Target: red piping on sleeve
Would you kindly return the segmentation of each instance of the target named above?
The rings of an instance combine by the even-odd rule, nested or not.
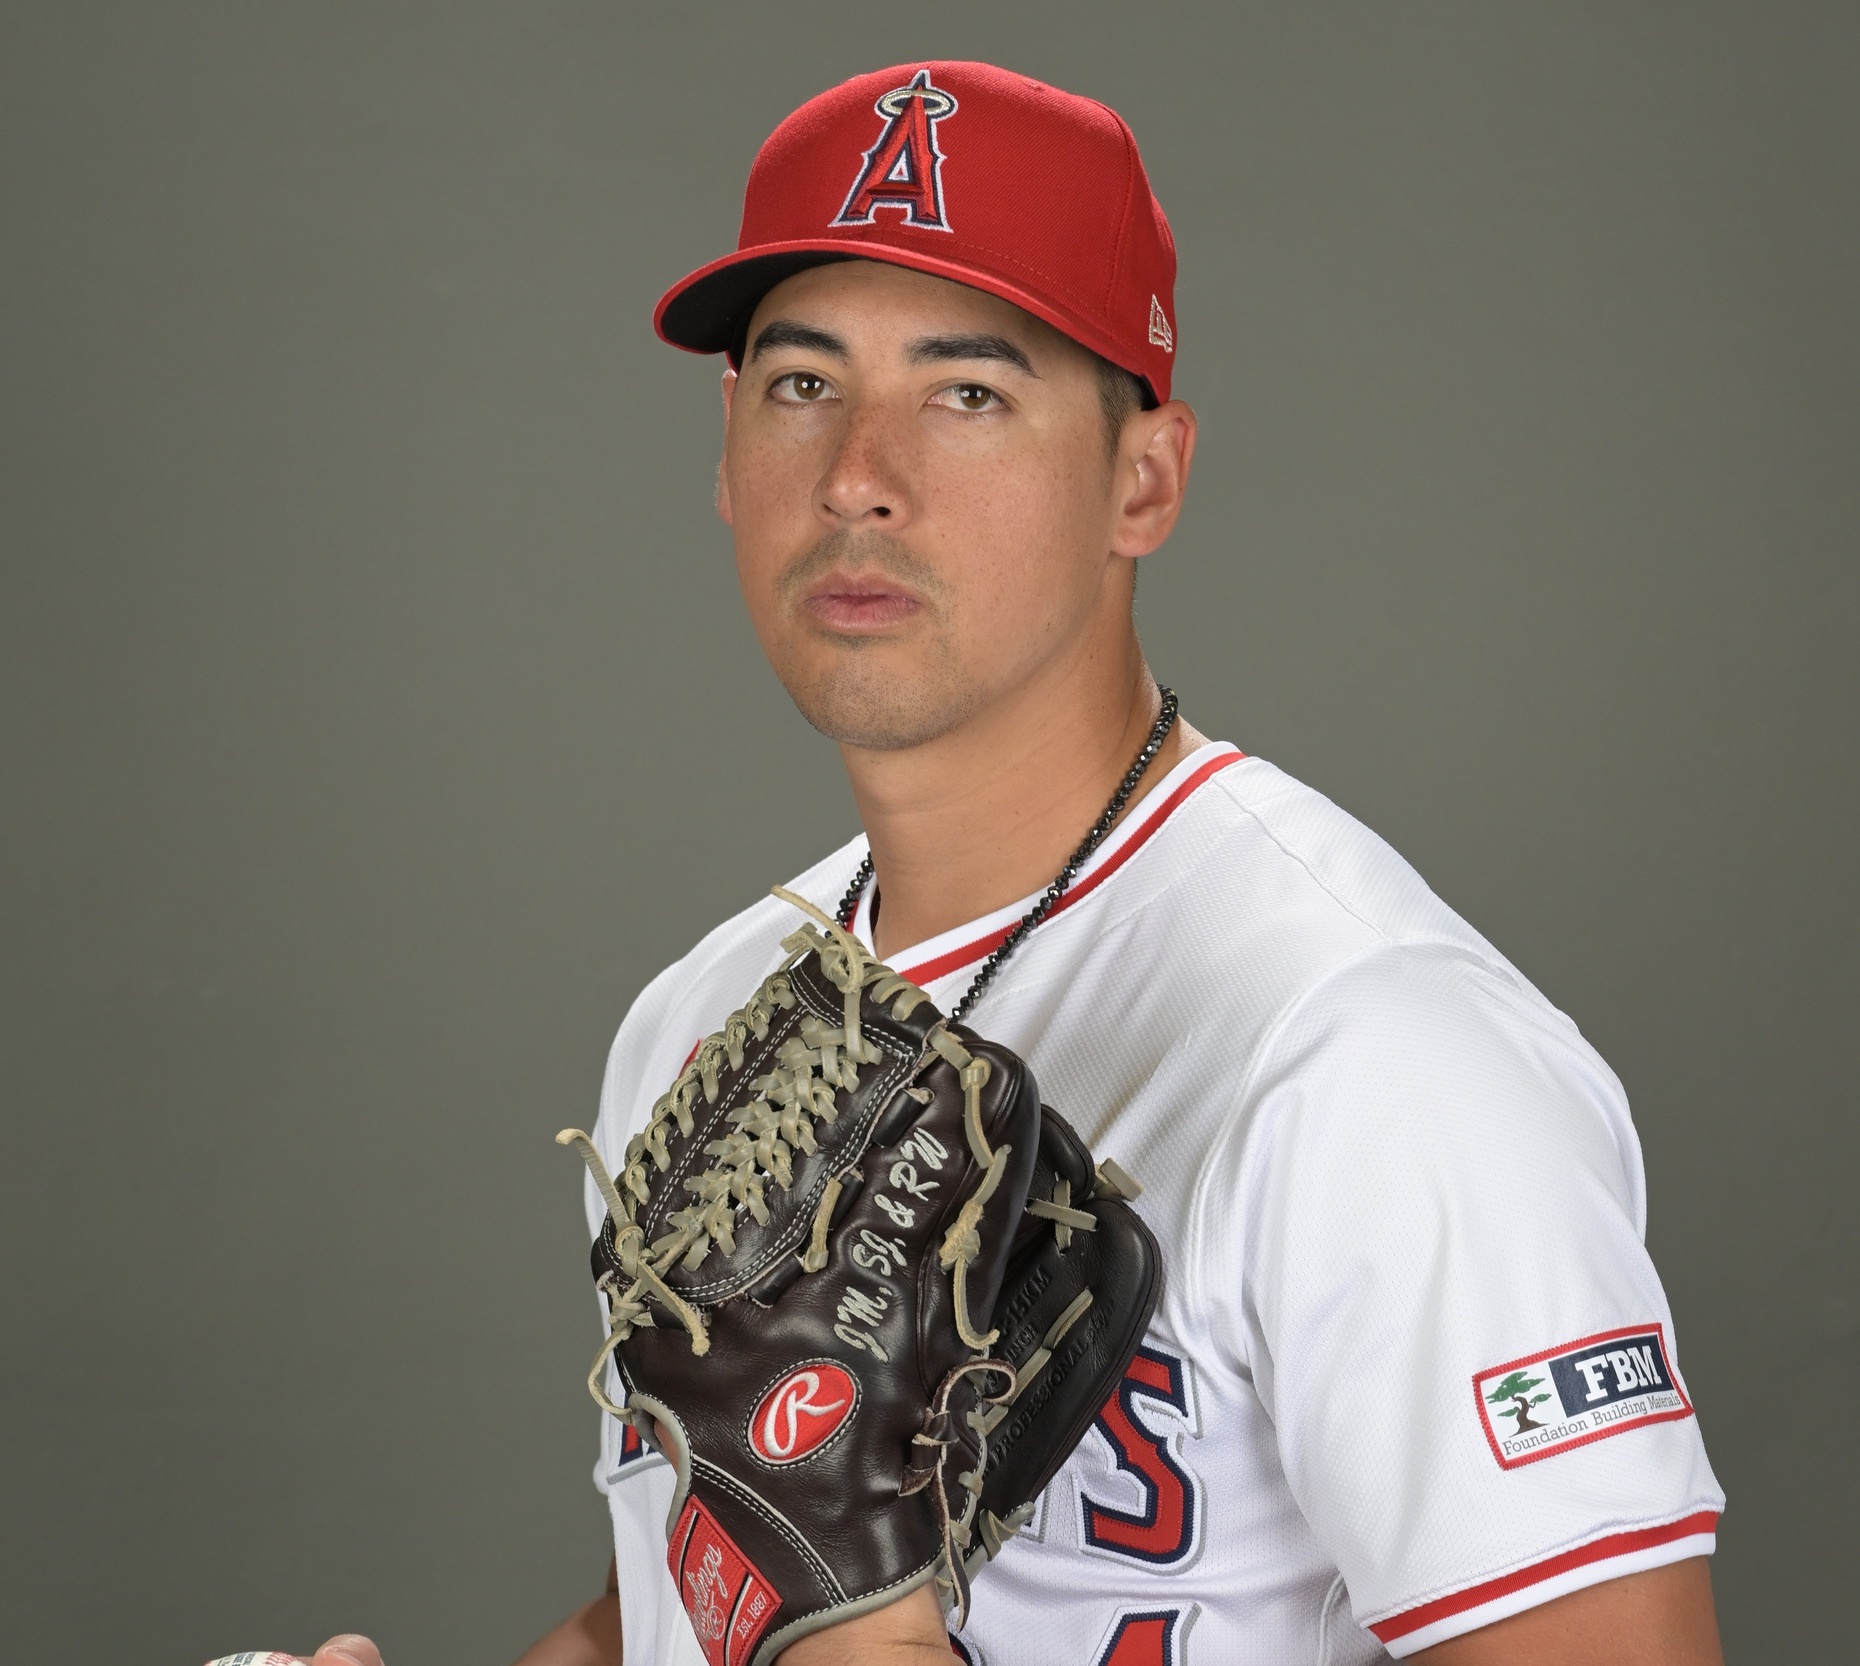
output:
[[[1610,1535],[1504,1576],[1432,1601],[1370,1625],[1369,1629],[1385,1644],[1429,1625],[1496,1600],[1579,1567],[1652,1548],[1681,1539],[1714,1533],[1719,1512],[1706,1510],[1665,1525]]]

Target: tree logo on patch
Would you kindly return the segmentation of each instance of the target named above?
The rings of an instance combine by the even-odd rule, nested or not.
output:
[[[1545,1403],[1549,1398],[1549,1394],[1541,1393],[1531,1396],[1528,1391],[1541,1385],[1546,1379],[1539,1377],[1533,1377],[1522,1371],[1513,1371],[1484,1397],[1489,1404],[1500,1404],[1508,1400],[1513,1403],[1501,1414],[1516,1417],[1515,1435],[1544,1426],[1530,1416],[1532,1406]]]

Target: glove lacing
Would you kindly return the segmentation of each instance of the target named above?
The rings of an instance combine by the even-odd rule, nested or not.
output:
[[[704,1040],[628,1146],[618,1185],[584,1131],[564,1128],[556,1142],[577,1148],[603,1197],[614,1229],[614,1249],[625,1289],[609,1275],[601,1282],[609,1307],[609,1335],[590,1375],[590,1391],[603,1409],[616,1410],[598,1386],[605,1359],[635,1328],[656,1323],[647,1301],[654,1298],[684,1323],[696,1355],[710,1346],[703,1315],[663,1278],[676,1261],[693,1270],[715,1249],[733,1256],[739,1210],[767,1224],[766,1186],[793,1184],[793,1151],[816,1152],[814,1123],[836,1121],[835,1089],[856,1090],[859,1066],[884,1056],[860,1029],[860,1000],[867,995],[901,1021],[928,998],[925,992],[873,958],[853,934],[805,899],[779,886],[774,894],[812,916],[826,932],[809,923],[781,941],[788,958],[717,1032]],[[723,1064],[740,1069],[750,1040],[763,1041],[777,1012],[796,1006],[790,971],[809,952],[817,953],[822,973],[843,994],[843,1023],[831,1028],[810,1012],[782,1045],[771,1069],[750,1084],[757,1098],[730,1114],[731,1130],[704,1148],[711,1163],[682,1182],[694,1201],[665,1217],[670,1231],[647,1245],[636,1211],[652,1197],[648,1163],[662,1173],[672,1165],[671,1140],[693,1134],[695,1101],[716,1102]],[[944,1237],[939,1259],[954,1279],[958,1332],[965,1344],[983,1353],[995,1337],[976,1333],[968,1314],[965,1275],[981,1249],[977,1229],[982,1206],[1000,1183],[1006,1149],[991,1151],[981,1125],[979,1096],[990,1070],[940,1024],[928,1036],[930,1047],[957,1070],[965,1093],[965,1134],[985,1178]],[[841,1188],[829,1181],[802,1264],[810,1272],[824,1267],[826,1227]]]
[[[599,1282],[608,1306],[609,1331],[588,1372],[589,1394],[602,1409],[625,1420],[631,1415],[607,1396],[602,1381],[610,1354],[637,1328],[656,1324],[648,1301],[657,1300],[686,1327],[694,1355],[709,1351],[704,1315],[667,1283],[664,1276],[676,1262],[695,1270],[714,1248],[732,1257],[739,1210],[767,1224],[766,1186],[791,1187],[794,1150],[815,1153],[814,1123],[836,1121],[835,1089],[856,1090],[859,1066],[884,1057],[859,1027],[862,996],[884,1005],[901,1021],[929,996],[871,956],[850,930],[798,895],[778,886],[774,894],[817,920],[782,939],[786,960],[717,1032],[704,1040],[628,1146],[618,1185],[586,1132],[564,1128],[555,1139],[578,1150],[607,1206],[623,1290],[609,1271]],[[955,1070],[964,1095],[964,1138],[983,1177],[941,1239],[938,1264],[951,1274],[955,1329],[978,1357],[954,1367],[939,1386],[913,1452],[899,1489],[905,1496],[932,1486],[947,1575],[937,1576],[965,1620],[970,1592],[964,1566],[986,1466],[987,1434],[1015,1393],[1016,1372],[1005,1360],[985,1357],[1000,1333],[976,1331],[968,1306],[968,1272],[981,1255],[982,1212],[1005,1175],[1010,1146],[989,1146],[979,1101],[992,1069],[940,1023],[929,1031],[917,1072],[941,1058]],[[810,1012],[778,1051],[772,1068],[752,1082],[753,1101],[730,1114],[731,1131],[704,1147],[711,1164],[682,1182],[694,1201],[665,1217],[671,1230],[647,1246],[636,1211],[652,1197],[648,1161],[662,1174],[672,1165],[671,1141],[694,1133],[696,1098],[715,1104],[723,1065],[740,1070],[750,1041],[764,1041],[776,1014],[797,1004],[790,971],[811,951],[844,1000],[842,1025],[831,1028]],[[966,1418],[978,1450],[975,1465],[955,1478],[967,1496],[961,1515],[951,1515],[944,1469],[955,1438],[948,1400],[959,1381],[972,1373],[993,1373],[1007,1385]],[[826,1239],[841,1186],[836,1175],[825,1186],[801,1266],[810,1273],[827,1265]],[[911,1085],[905,1091],[925,1103],[929,1092]]]
[[[948,1591],[958,1630],[967,1622],[970,1593],[964,1554],[969,1547],[987,1461],[987,1438],[980,1406],[967,1419],[977,1447],[973,1468],[958,1474],[957,1481],[968,1496],[961,1516],[952,1516],[945,1477],[949,1456],[957,1438],[949,1403],[952,1392],[965,1375],[989,1373],[1003,1377],[1006,1385],[997,1396],[981,1395],[983,1406],[998,1407],[1012,1398],[1016,1388],[1016,1371],[1003,1359],[977,1359],[960,1363],[944,1377],[925,1414],[922,1430],[912,1437],[912,1461],[908,1462],[899,1489],[903,1497],[930,1488],[942,1543],[942,1559],[948,1574],[937,1576],[937,1584]]]

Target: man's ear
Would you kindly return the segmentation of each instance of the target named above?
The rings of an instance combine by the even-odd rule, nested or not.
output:
[[[721,458],[718,466],[715,502],[717,512],[726,525],[733,525],[726,471]],[[721,393],[724,410],[724,442],[727,450],[728,433],[734,390],[738,379],[737,372],[726,364],[721,383]]]
[[[1115,555],[1134,558],[1149,554],[1166,540],[1179,516],[1192,464],[1198,429],[1196,415],[1186,401],[1172,400],[1152,410],[1130,416],[1119,441],[1116,468],[1119,495],[1111,549]]]

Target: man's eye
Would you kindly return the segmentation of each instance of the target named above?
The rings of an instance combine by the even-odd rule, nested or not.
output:
[[[977,384],[958,384],[948,390],[949,396],[958,408],[971,412],[981,412],[992,408],[999,403],[999,396],[990,388]]]
[[[825,378],[811,372],[793,372],[779,379],[776,384],[777,391],[789,401],[806,403],[817,402],[827,395],[831,389]]]

